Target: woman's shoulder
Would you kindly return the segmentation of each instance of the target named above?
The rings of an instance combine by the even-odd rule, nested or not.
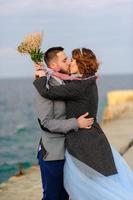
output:
[[[87,77],[82,79],[81,82],[82,84],[86,85],[90,85],[96,83],[97,76],[95,75],[93,76]]]
[[[90,76],[82,78],[83,81],[93,81],[97,79],[97,76],[95,75],[91,76]]]
[[[85,77],[77,79],[69,80],[65,81],[68,83],[72,82],[75,83],[82,83],[91,82],[95,82],[97,78],[97,76],[96,75],[92,75],[94,76]]]
[[[77,80],[69,80],[65,81],[65,85],[66,83],[68,87],[75,88],[75,89],[82,88],[83,89],[84,87],[85,89],[87,85],[87,88],[90,84],[90,86],[95,83],[96,83],[96,76],[92,76],[90,77],[84,78]]]

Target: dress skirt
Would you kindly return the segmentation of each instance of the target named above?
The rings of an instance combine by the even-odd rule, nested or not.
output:
[[[133,172],[129,167],[126,162],[120,154],[112,147],[111,147],[115,163],[118,173],[114,175],[106,176],[103,175],[87,165],[80,161],[74,157],[67,151],[66,151],[65,155],[66,159],[64,167],[64,184],[65,188],[69,195],[71,199],[72,200],[133,200]]]

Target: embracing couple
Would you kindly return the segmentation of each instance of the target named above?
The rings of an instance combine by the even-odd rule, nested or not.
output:
[[[72,52],[72,58],[70,63],[62,47],[54,47],[47,50],[44,54],[44,60],[48,68],[49,74],[43,68],[42,63],[35,64],[36,68],[35,76],[37,77],[34,81],[34,85],[37,89],[36,96],[36,101],[38,120],[42,132],[42,136],[40,140],[38,151],[38,157],[42,179],[43,195],[42,200],[68,200],[69,198],[73,200],[131,200],[133,196],[133,173],[119,153],[110,145],[105,135],[97,121],[98,95],[97,87],[96,83],[97,79],[96,75],[99,65],[95,54],[89,49],[84,48],[80,49],[74,49]]]

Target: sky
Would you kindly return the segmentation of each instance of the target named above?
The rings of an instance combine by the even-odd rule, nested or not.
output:
[[[99,74],[133,74],[133,61],[132,57],[133,51],[133,0],[59,0],[25,0],[21,1],[17,0],[0,0],[0,74],[0,78],[11,77],[33,77],[34,73],[34,67],[32,62],[28,56],[19,54],[16,49],[26,35],[32,32],[39,31],[43,31],[43,39],[42,50],[44,51],[53,46],[63,46],[68,56],[71,57],[71,50],[75,48],[80,48],[84,47],[92,49],[96,54],[98,59],[101,63]]]

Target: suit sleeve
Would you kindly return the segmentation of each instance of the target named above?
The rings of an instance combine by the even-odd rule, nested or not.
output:
[[[78,100],[76,99],[80,97],[80,91],[78,90],[77,83],[75,81],[71,81],[71,82],[65,85],[55,86],[49,86],[49,89],[46,88],[47,79],[46,77],[42,77],[40,78],[35,80],[33,83],[36,88],[40,94],[42,96],[49,99],[54,100]]]
[[[55,134],[59,133],[62,134],[66,134],[68,132],[72,130],[77,131],[79,127],[78,122],[76,118],[64,119],[60,120],[58,119],[54,119],[54,109],[53,102],[50,100],[43,98],[36,90],[36,103],[37,113],[39,121],[39,123],[41,127],[44,131],[51,131],[49,132]]]

